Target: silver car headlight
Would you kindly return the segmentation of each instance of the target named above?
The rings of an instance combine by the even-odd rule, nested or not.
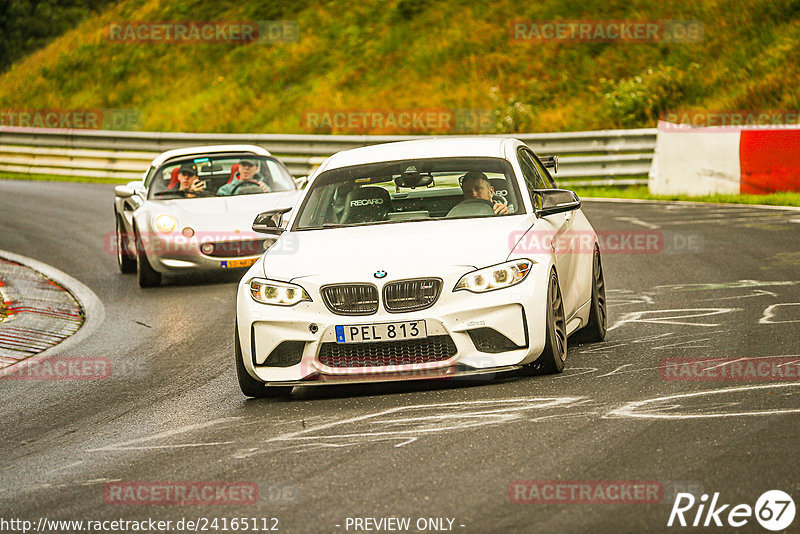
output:
[[[249,281],[250,290],[252,298],[259,303],[282,306],[292,306],[303,301],[311,301],[310,295],[299,285],[258,278]]]
[[[163,234],[169,234],[176,230],[178,226],[177,220],[173,216],[166,214],[161,214],[154,218],[153,223],[154,229]]]
[[[515,260],[477,270],[462,276],[452,291],[465,290],[475,293],[481,293],[512,286],[521,282],[526,278],[529,273],[534,262],[531,260],[524,259],[522,260]]]

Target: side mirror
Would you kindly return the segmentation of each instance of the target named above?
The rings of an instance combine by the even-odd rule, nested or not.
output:
[[[558,189],[541,189],[533,192],[534,196],[535,212],[538,217],[544,217],[555,214],[564,212],[573,211],[581,207],[581,201],[574,192],[568,190]]]
[[[307,185],[308,181],[308,176],[304,176],[300,177],[294,178],[295,183],[298,189],[302,189]]]
[[[288,213],[292,208],[288,207],[260,213],[256,217],[252,225],[252,228],[254,232],[269,234],[278,236],[286,230],[279,225],[283,214]]]
[[[115,193],[116,197],[123,198],[129,198],[135,194],[134,190],[126,185],[120,185],[115,188]]]

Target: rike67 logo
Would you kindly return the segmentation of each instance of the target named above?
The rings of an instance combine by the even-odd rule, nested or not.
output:
[[[678,493],[670,514],[667,526],[713,526],[720,527],[727,526],[738,528],[745,526],[754,516],[758,523],[764,528],[771,531],[778,531],[785,530],[793,522],[796,510],[794,500],[786,493],[779,490],[771,490],[762,494],[757,500],[754,507],[747,504],[739,504],[734,506],[720,503],[720,493],[715,491],[709,503],[709,497],[706,493],[700,496],[699,501],[690,493]]]

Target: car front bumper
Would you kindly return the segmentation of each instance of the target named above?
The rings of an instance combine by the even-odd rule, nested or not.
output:
[[[389,313],[381,309],[375,314],[363,316],[349,316],[333,314],[323,304],[317,285],[302,279],[297,281],[311,296],[313,302],[303,302],[291,307],[271,306],[254,301],[249,290],[250,273],[244,277],[238,288],[237,303],[237,319],[244,366],[253,377],[270,385],[289,385],[445,378],[511,370],[535,360],[542,352],[545,342],[546,302],[548,265],[535,263],[526,279],[514,286],[485,293],[474,293],[453,290],[457,280],[472,269],[463,268],[444,277],[441,295],[432,307],[415,312]],[[442,339],[448,336],[455,348],[448,357],[426,362],[389,365],[374,363],[364,366],[335,367],[322,362],[320,356],[325,344],[336,344],[335,326],[366,325],[403,321],[425,321],[428,338],[438,336]],[[274,353],[283,342],[294,342],[297,351],[295,364],[281,366],[271,365]],[[501,347],[481,342],[477,331],[497,331],[510,342]],[[380,343],[403,343],[387,341]]]
[[[188,237],[177,235],[164,236],[154,233],[149,236],[142,238],[143,247],[150,264],[155,271],[166,274],[196,271],[202,271],[211,272],[232,269],[249,268],[275,240],[260,238],[263,243],[250,253],[241,255],[237,252],[230,254],[216,252],[212,255],[203,253],[200,248],[206,243],[216,247],[224,247],[237,242],[236,237],[225,237],[224,241],[206,238]],[[250,235],[238,240],[245,243],[254,241]]]

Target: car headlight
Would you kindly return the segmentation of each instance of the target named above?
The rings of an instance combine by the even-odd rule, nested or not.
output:
[[[154,220],[154,228],[159,232],[163,234],[168,234],[173,232],[177,228],[178,224],[176,219],[170,215],[163,214],[158,216]]]
[[[476,293],[480,293],[508,287],[519,283],[523,281],[529,273],[534,262],[530,260],[515,260],[474,271],[462,276],[452,291],[465,290]]]
[[[251,295],[254,300],[260,303],[283,306],[292,306],[302,301],[311,301],[310,295],[299,285],[263,279],[252,279],[249,283]]]

